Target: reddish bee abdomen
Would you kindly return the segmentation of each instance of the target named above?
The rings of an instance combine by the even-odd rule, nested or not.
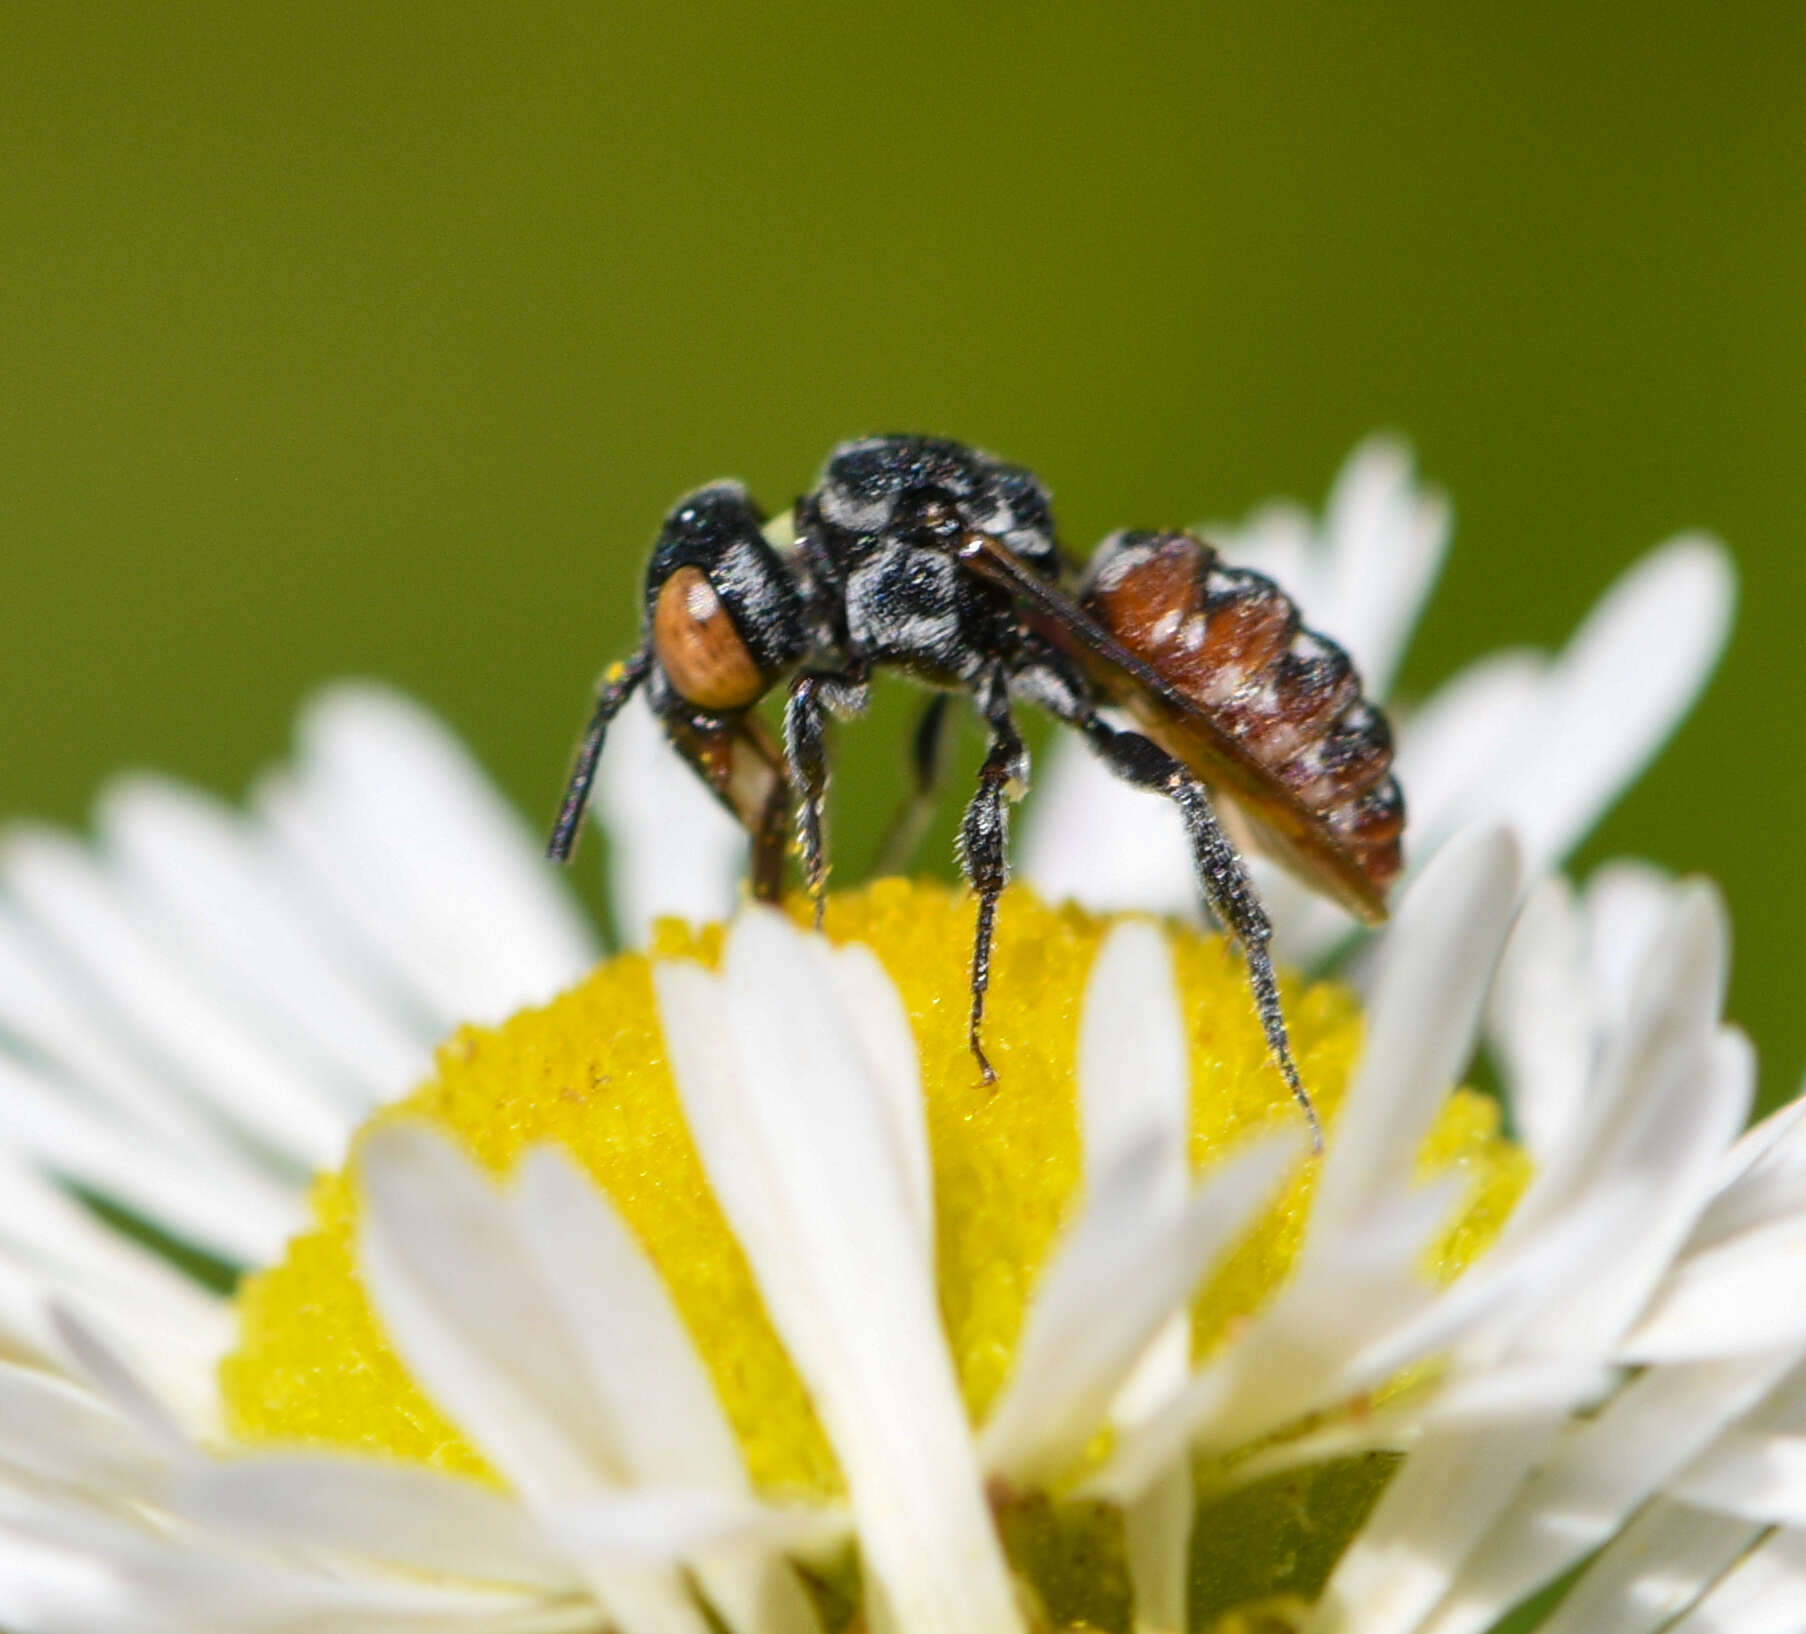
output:
[[[1270,578],[1223,562],[1214,548],[1189,533],[1123,532],[1107,537],[1093,558],[1079,592],[1083,605],[1122,644],[1216,722],[1257,765],[1295,798],[1381,892],[1400,871],[1404,800],[1391,771],[1393,745],[1386,719],[1363,695],[1353,665],[1340,646],[1303,626],[1292,600]]]

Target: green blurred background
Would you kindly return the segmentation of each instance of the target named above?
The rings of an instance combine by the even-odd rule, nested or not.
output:
[[[1419,691],[1485,646],[1556,641],[1633,556],[1680,526],[1715,527],[1739,555],[1744,599],[1734,651],[1701,710],[1586,853],[1639,852],[1723,879],[1738,923],[1734,1010],[1758,1038],[1770,1097],[1794,1085],[1806,1050],[1798,831],[1806,765],[1798,714],[1806,371],[1806,11],[1797,6],[950,6],[892,7],[8,6],[0,17],[0,686],[0,810],[78,819],[109,768],[157,764],[233,794],[285,745],[297,699],[327,676],[385,675],[442,709],[535,818],[550,810],[594,672],[631,638],[639,561],[664,507],[685,487],[731,472],[779,505],[807,484],[834,440],[869,429],[932,428],[1033,463],[1055,486],[1069,539],[1087,543],[1111,525],[1232,514],[1275,492],[1319,501],[1344,453],[1373,427],[1400,428],[1457,506],[1456,550],[1406,674]],[[899,761],[897,700],[845,740],[848,852],[861,855]]]

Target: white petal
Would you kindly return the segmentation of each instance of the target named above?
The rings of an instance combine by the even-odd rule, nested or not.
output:
[[[1711,1030],[1722,981],[1723,929],[1711,893],[1683,893],[1639,981],[1630,1030],[1585,1117],[1512,1221],[1501,1247],[1507,1249],[1546,1222],[1550,1197],[1581,1198],[1620,1184],[1641,1200],[1588,1276],[1530,1306],[1517,1345],[1523,1353],[1580,1361],[1605,1355],[1686,1233],[1748,1102],[1748,1054],[1729,1036],[1712,1041]],[[1553,1551],[1549,1538],[1474,1548],[1555,1432],[1555,1419],[1523,1424],[1513,1439],[1474,1455],[1487,1461],[1482,1471],[1424,1461],[1422,1449],[1407,1462],[1337,1574],[1340,1605],[1393,1608],[1379,1629],[1414,1627],[1438,1595],[1451,1594],[1445,1613],[1449,1630],[1481,1629],[1537,1577],[1537,1554]],[[1647,1488],[1660,1455],[1644,1446],[1644,1466],[1621,1466],[1620,1489]],[[1443,1543],[1413,1556],[1411,1527],[1422,1524]],[[1435,1481],[1448,1481],[1452,1519],[1433,1515]],[[1595,1514],[1590,1535],[1577,1523],[1576,1556],[1597,1542],[1602,1524]]]
[[[273,1254],[304,1219],[297,1180],[273,1174],[269,1164],[227,1133],[185,1089],[154,1072],[128,1048],[128,1033],[54,956],[53,950],[0,903],[0,1029],[24,1048],[18,1057],[0,1048],[0,1071],[9,1086],[26,1085],[0,1138],[0,1147],[89,1183],[230,1260],[252,1264]],[[75,1278],[92,1294],[96,1278],[129,1279],[141,1287],[154,1264],[159,1270],[157,1298],[190,1309],[198,1289],[30,1175],[23,1164],[0,1160],[11,1205],[0,1214],[0,1238],[28,1263],[60,1279]],[[152,1174],[166,1170],[172,1183],[164,1187]],[[113,1159],[125,1151],[124,1174]]]
[[[84,1106],[62,1086],[7,1056],[0,1055],[0,1104],[5,1104],[7,1142],[15,1153],[42,1168],[114,1200],[178,1236],[237,1264],[255,1264],[273,1256],[306,1219],[302,1198],[232,1167],[212,1168],[191,1152],[171,1149],[144,1132]]]
[[[1728,971],[1729,927],[1721,899],[1711,885],[1696,880],[1676,887],[1667,896],[1663,921],[1647,942],[1622,1004],[1624,1021],[1612,1055],[1601,1068],[1602,1087],[1589,1105],[1587,1123],[1576,1131],[1563,1165],[1572,1172],[1569,1185],[1596,1173],[1608,1143],[1600,1136],[1623,1138],[1625,1101],[1647,1103],[1652,1099],[1640,1074],[1713,1037],[1721,1014]]]
[[[103,874],[76,844],[50,831],[15,829],[0,848],[0,876],[95,987],[221,1118],[305,1170],[334,1167],[342,1154],[351,1121],[344,1107],[320,1081],[300,1071],[203,986],[180,960],[150,937],[127,910]]]
[[[0,1525],[0,1623],[13,1628],[46,1634],[130,1630],[133,1611],[128,1590],[101,1562],[83,1551],[54,1548],[12,1536]]]
[[[1398,748],[1395,769],[1408,801],[1407,844],[1413,857],[1426,859],[1483,804],[1474,795],[1495,787],[1498,773],[1512,746],[1531,730],[1543,692],[1548,661],[1534,652],[1506,650],[1491,654],[1464,668],[1434,693],[1421,708],[1398,722]]]
[[[1535,735],[1509,782],[1498,790],[1498,810],[1517,828],[1535,870],[1567,853],[1642,769],[1690,707],[1714,665],[1728,632],[1734,589],[1733,573],[1723,547],[1701,535],[1675,539],[1648,555],[1613,586],[1569,643],[1550,676]]]
[[[1760,1529],[1741,1521],[1711,1515],[1658,1498],[1643,1507],[1606,1547],[1541,1626],[1537,1634],[1650,1634],[1671,1628],[1674,1620],[1760,1536]]]
[[[0,1462],[8,1471],[77,1490],[130,1500],[148,1492],[161,1477],[165,1461],[161,1448],[148,1443],[128,1421],[81,1388],[43,1372],[0,1362]]]
[[[583,975],[598,956],[594,940],[532,835],[503,803],[458,742],[424,710],[386,689],[366,685],[336,687],[312,703],[301,723],[301,758],[296,773],[265,785],[258,800],[289,851],[336,913],[392,963],[435,1008],[441,1026],[467,1021],[497,1022],[527,1004],[542,1002]]]
[[[1450,1184],[1414,1189],[1415,1155],[1436,1108],[1468,1055],[1480,1001],[1517,893],[1515,847],[1507,834],[1495,831],[1471,835],[1446,850],[1408,895],[1389,936],[1361,1064],[1330,1141],[1300,1260],[1291,1280],[1212,1365],[1200,1371],[1171,1406],[1121,1436],[1118,1449],[1094,1485],[1119,1495],[1141,1489],[1181,1437],[1195,1437],[1202,1446],[1223,1447],[1260,1436],[1302,1413],[1340,1398],[1344,1366],[1364,1348],[1420,1319],[1434,1297],[1418,1272],[1419,1257],[1459,1195]]]
[[[94,1101],[173,1144],[207,1155],[233,1152],[214,1121],[201,1112],[192,1095],[155,1073],[127,1047],[126,1031],[95,1002],[95,994],[80,987],[78,977],[55,958],[51,945],[31,933],[17,915],[0,902],[0,1027],[37,1059],[90,1094]]]
[[[1621,1182],[1641,1201],[1612,1245],[1600,1251],[1595,1273],[1532,1309],[1523,1341],[1541,1354],[1602,1354],[1619,1346],[1625,1328],[1647,1302],[1687,1234],[1708,1191],[1712,1162],[1733,1136],[1747,1108],[1753,1080],[1747,1049],[1729,1036],[1714,1046],[1672,1060],[1650,1074],[1648,1108],[1635,1107],[1623,1144],[1609,1161],[1612,1173],[1596,1183],[1606,1190]],[[1729,1343],[1716,1350],[1701,1346],[1695,1354],[1731,1354],[1736,1347]]]
[[[516,1244],[501,1197],[459,1152],[422,1126],[397,1125],[376,1130],[363,1147],[359,1167],[363,1198],[359,1239],[359,1268],[383,1326],[411,1375],[481,1451],[530,1501],[545,1502],[588,1493],[610,1482],[611,1441],[588,1390],[586,1370],[562,1331],[541,1284]]]
[[[1710,1075],[1700,1055],[1710,1049],[1723,991],[1728,941],[1722,908],[1711,889],[1696,884],[1676,890],[1665,928],[1644,961],[1628,1016],[1613,1039],[1590,1094],[1560,1147],[1553,1152],[1507,1228],[1509,1235],[1534,1229],[1544,1213],[1607,1183],[1612,1173],[1666,1173],[1664,1165],[1687,1160],[1662,1127],[1670,1105],[1685,1122],[1702,1110],[1722,1110],[1727,1118],[1738,1095],[1734,1061],[1725,1060],[1726,1075],[1711,1097],[1689,1096],[1687,1074]],[[1721,1146],[1707,1155],[1715,1165]],[[1708,1102],[1704,1108],[1688,1105],[1696,1099]]]
[[[635,1239],[593,1183],[554,1147],[539,1147],[522,1160],[511,1204],[522,1242],[545,1288],[555,1291],[562,1323],[586,1368],[589,1384],[606,1410],[625,1479],[650,1484],[721,1488],[732,1493],[748,1490],[737,1444],[712,1384],[666,1288]]]
[[[1194,1516],[1194,1492],[1190,1460],[1182,1457],[1124,1510],[1125,1548],[1134,1603],[1135,1627],[1151,1634],[1183,1634],[1189,1627],[1188,1611],[1191,1541]]]
[[[1620,1350],[1624,1360],[1640,1363],[1735,1355],[1782,1345],[1806,1343],[1806,1216],[1794,1216],[1747,1231],[1683,1260],[1664,1281],[1647,1314]]]
[[[1476,1634],[1490,1626],[1499,1606],[1513,1604],[1607,1541],[1627,1517],[1727,1423],[1752,1406],[1785,1370],[1786,1358],[1764,1358],[1650,1370],[1619,1392],[1594,1417],[1574,1422],[1557,1443],[1548,1462],[1530,1478],[1451,1587],[1423,1634]]]
[[[28,1581],[20,1586],[10,1569],[0,1588],[0,1608],[23,1602],[31,1634],[252,1634],[490,1634],[516,1634],[582,1627],[567,1615],[560,1618],[542,1598],[412,1583],[398,1577],[347,1577],[273,1560],[264,1552],[226,1552],[200,1540],[167,1541],[145,1529],[72,1508],[11,1494],[0,1496],[0,1535],[25,1546],[10,1561]],[[68,1569],[78,1559],[91,1567],[86,1574]]]
[[[202,1332],[210,1339],[231,1329],[222,1301],[175,1269],[169,1261],[101,1222],[97,1216],[43,1176],[0,1157],[0,1193],[7,1201],[0,1223],[0,1246],[40,1276],[47,1291],[67,1290],[148,1319],[153,1311],[166,1319],[159,1329],[164,1335],[183,1330]]]
[[[1375,1211],[1340,1233],[1333,1247],[1286,1284],[1270,1305],[1256,1314],[1223,1352],[1192,1375],[1182,1391],[1143,1421],[1120,1426],[1115,1452],[1101,1470],[1084,1484],[1087,1493],[1121,1503],[1143,1492],[1171,1463],[1176,1448],[1189,1444],[1204,1452],[1222,1452],[1259,1438],[1313,1409],[1338,1403],[1359,1386],[1344,1387],[1343,1369],[1361,1347],[1422,1316],[1434,1294],[1417,1271],[1431,1235],[1441,1228],[1460,1192],[1454,1185],[1430,1186],[1388,1210]]]
[[[1165,797],[1132,787],[1110,773],[1083,743],[1064,736],[1047,758],[1032,798],[1022,811],[1021,873],[1050,901],[1072,900],[1095,912],[1142,911],[1197,921],[1202,913],[1187,840],[1176,808]]]
[[[728,918],[737,902],[747,847],[745,832],[674,749],[640,693],[629,702],[610,729],[597,777],[595,804],[608,832],[610,892],[617,932],[625,946],[645,945],[655,919],[671,916],[698,924]]]
[[[1802,1092],[1789,1102],[1747,1129],[1727,1155],[1720,1176],[1720,1187],[1730,1191],[1770,1165],[1782,1166],[1792,1173],[1806,1168],[1806,1092]]]
[[[186,1457],[193,1443],[179,1418],[146,1378],[140,1375],[99,1329],[70,1305],[52,1299],[49,1306],[51,1325],[74,1372],[102,1399],[130,1423],[147,1444],[156,1446],[172,1459]]]
[[[1554,1151],[1581,1105],[1592,1065],[1594,1008],[1585,960],[1584,928],[1570,889],[1560,878],[1548,878],[1531,890],[1520,912],[1497,972],[1488,1006],[1488,1031],[1500,1063],[1517,1132],[1531,1155],[1542,1161]]]
[[[1618,860],[1603,865],[1588,879],[1583,900],[1592,986],[1603,1014],[1615,1020],[1628,1014],[1638,975],[1670,915],[1677,887],[1672,880],[1654,867],[1634,861]]]
[[[655,972],[661,1015],[689,1121],[715,1190],[750,1260],[771,1314],[810,1390],[848,1478],[868,1579],[900,1627],[929,1634],[993,1634],[1019,1626],[940,1326],[934,1286],[893,1142],[884,1087],[874,1082],[856,1035],[832,999],[825,950],[768,910],[747,910],[733,928],[719,981],[695,966],[664,964]],[[724,1013],[732,1040],[719,1036]]]
[[[1159,1142],[1148,1141],[1124,1153],[1096,1186],[1043,1276],[1024,1327],[1009,1385],[980,1440],[985,1468],[1030,1486],[1050,1482],[1071,1462],[1103,1420],[1106,1407],[1162,1323],[1180,1305],[1264,1202],[1299,1148],[1293,1136],[1267,1138],[1213,1171],[1175,1221],[1160,1204],[1156,1181],[1166,1153]]]
[[[935,1235],[932,1164],[915,1040],[901,998],[875,954],[863,945],[850,944],[836,950],[828,964],[829,978],[876,1086],[883,1092],[883,1108],[891,1140],[892,1156],[919,1227],[925,1263],[933,1263]]]
[[[1151,1135],[1160,1156],[1146,1199],[1150,1218],[1177,1219],[1184,1209],[1189,1183],[1190,1076],[1184,1027],[1166,941],[1152,926],[1129,922],[1111,931],[1092,966],[1082,1004],[1078,1057],[1079,1098],[1086,1191],[1094,1195],[1139,1140]],[[1180,1455],[1172,1469],[1125,1509],[1124,1528],[1137,1627],[1148,1632],[1185,1630],[1193,1499],[1189,1459]],[[1169,1317],[1111,1403],[1112,1416],[1140,1423],[1183,1385],[1189,1371],[1189,1314],[1181,1309]],[[1017,1372],[1025,1375],[1024,1352],[1019,1346]]]
[[[1507,1363],[1463,1376],[1458,1371],[1436,1395],[1430,1410],[1422,1415],[1424,1422],[1476,1427],[1490,1419],[1505,1417],[1536,1421],[1547,1415],[1584,1413],[1596,1410],[1622,1383],[1623,1370],[1595,1363],[1556,1358]]]
[[[1441,1425],[1472,1431],[1495,1419],[1521,1420],[1545,1413],[1554,1415],[1604,1400],[1622,1379],[1620,1371],[1556,1361],[1510,1364],[1470,1375],[1456,1375],[1426,1391],[1410,1390],[1358,1418],[1326,1419],[1322,1428],[1274,1442],[1266,1450],[1237,1461],[1212,1489],[1229,1492],[1289,1470],[1320,1465],[1335,1459],[1378,1450],[1408,1452],[1419,1443],[1426,1428]]]
[[[1513,1313],[1535,1305],[1584,1280],[1589,1268],[1629,1232],[1639,1229],[1648,1205],[1632,1187],[1621,1185],[1586,1197],[1548,1221],[1542,1230],[1494,1247],[1479,1263],[1424,1304],[1420,1314],[1406,1318],[1367,1342],[1340,1365],[1337,1378],[1347,1391],[1375,1388],[1407,1367],[1456,1346],[1481,1351],[1490,1366],[1502,1347],[1483,1338],[1495,1322],[1511,1323]]]
[[[1314,622],[1322,623],[1330,614],[1331,568],[1328,549],[1318,538],[1317,518],[1305,506],[1291,499],[1261,501],[1239,522],[1211,520],[1190,530],[1218,547],[1229,560],[1263,573],[1288,589]]]
[[[450,1143],[423,1129],[399,1125],[376,1131],[362,1152],[363,1214],[359,1240],[360,1272],[386,1330],[409,1372],[530,1504],[543,1510],[598,1496],[616,1479],[618,1456],[605,1415],[589,1388],[588,1372],[562,1326],[556,1305],[514,1235],[503,1199]],[[676,1572],[668,1568],[589,1570],[592,1589],[629,1634],[705,1634],[705,1624]]]
[[[628,1634],[711,1634],[710,1625],[697,1605],[691,1587],[677,1568],[664,1564],[635,1567],[625,1563],[618,1554],[608,1557],[582,1560],[596,1598],[601,1601],[607,1624]]]
[[[1674,1634],[1799,1634],[1806,1625],[1806,1536],[1783,1531],[1772,1536],[1729,1571],[1688,1615],[1674,1626]]]
[[[1561,1409],[1532,1405],[1518,1422],[1491,1416],[1476,1425],[1434,1425],[1396,1473],[1327,1583],[1317,1611],[1316,1628],[1372,1634],[1401,1634],[1414,1629],[1447,1588],[1462,1563],[1554,1433]],[[1490,1607],[1493,1618],[1510,1608],[1508,1601]]]
[[[1748,1229],[1806,1212],[1806,1095],[1802,1095],[1750,1128],[1724,1157],[1712,1202],[1698,1222],[1687,1246],[1692,1253],[1710,1247]]]
[[[423,1572],[565,1593],[581,1588],[582,1579],[535,1525],[523,1505],[488,1488],[416,1466],[326,1454],[296,1453],[260,1456],[192,1468],[170,1481],[166,1499],[174,1512],[200,1524],[290,1553],[321,1549]]]
[[[146,1250],[119,1237],[40,1178],[0,1162],[0,1194],[8,1197],[7,1233],[37,1252],[26,1255],[30,1271],[0,1253],[0,1347],[16,1358],[62,1373],[80,1365],[53,1313],[62,1307],[77,1312],[85,1326],[105,1335],[109,1347],[123,1354],[195,1437],[213,1434],[218,1428],[217,1363],[236,1338],[236,1325],[227,1304],[191,1283]]]
[[[403,1094],[430,1071],[432,1037],[371,997],[343,948],[327,942],[325,927],[294,894],[266,840],[230,810],[195,791],[161,778],[136,777],[113,784],[101,802],[99,826],[127,881],[166,939],[188,947],[214,983],[257,1012],[262,1026],[327,1064],[355,1110]]]
[[[1212,524],[1201,530],[1229,559],[1272,577],[1296,603],[1308,624],[1338,642],[1356,662],[1369,697],[1384,698],[1424,600],[1439,571],[1447,543],[1449,516],[1445,499],[1416,487],[1409,447],[1395,437],[1371,436],[1351,453],[1338,474],[1325,507],[1321,530],[1309,510],[1288,501],[1258,507],[1241,525]]]
[[[1090,972],[1082,1002],[1077,1058],[1083,1158],[1088,1186],[1102,1180],[1128,1152],[1153,1140],[1162,1157],[1153,1179],[1172,1214],[1182,1208],[1190,1180],[1186,1152],[1190,1118],[1190,1076],[1185,1030],[1166,939],[1153,924],[1130,922],[1115,927],[1100,947]]]
[[[1732,1430],[1721,1437],[1666,1489],[1674,1498],[1722,1513],[1764,1523],[1806,1528],[1806,1436]]]
[[[1439,494],[1419,492],[1414,485],[1410,449],[1393,439],[1375,436],[1355,450],[1340,473],[1329,500],[1326,517],[1332,579],[1333,622],[1317,626],[1344,646],[1356,663],[1369,697],[1380,699],[1388,694],[1406,643],[1445,557],[1450,525],[1449,505]]]
[[[1362,1058],[1335,1127],[1311,1216],[1310,1238],[1332,1240],[1347,1222],[1375,1201],[1405,1195],[1411,1188],[1417,1151],[1444,1097],[1470,1057],[1479,1011],[1517,898],[1520,860],[1509,835],[1497,829],[1473,832],[1445,848],[1408,892],[1382,945],[1381,966],[1368,1009]]]
[[[654,1488],[634,1490],[581,1505],[560,1505],[550,1520],[559,1537],[577,1556],[603,1562],[678,1564],[686,1560],[742,1550],[818,1552],[845,1539],[846,1521],[822,1509],[786,1509],[718,1491]]]
[[[741,1497],[750,1490],[734,1434],[677,1309],[659,1276],[601,1192],[556,1148],[531,1150],[520,1166],[511,1204],[522,1242],[559,1306],[561,1321],[589,1370],[589,1383],[606,1415],[625,1476],[633,1482]],[[696,1563],[705,1591],[737,1634],[800,1634],[817,1626],[817,1619],[793,1572],[767,1551],[743,1548]]]

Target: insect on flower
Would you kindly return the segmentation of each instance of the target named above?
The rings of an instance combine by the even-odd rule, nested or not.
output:
[[[1027,788],[1028,758],[1014,719],[1015,703],[1035,704],[1080,733],[1116,776],[1171,799],[1182,814],[1203,896],[1242,951],[1269,1050],[1317,1136],[1317,1115],[1292,1059],[1269,947],[1271,929],[1230,833],[1371,922],[1385,918],[1385,889],[1401,868],[1402,795],[1391,773],[1392,735],[1339,646],[1303,626],[1293,602],[1267,577],[1223,563],[1211,546],[1187,532],[1117,532],[1104,541],[1081,576],[1071,575],[1059,551],[1046,490],[1030,472],[950,440],[892,435],[846,443],[834,452],[817,487],[771,524],[738,483],[714,483],[681,500],[664,522],[646,571],[642,643],[604,677],[547,850],[556,861],[571,856],[609,721],[641,685],[672,742],[752,837],[752,889],[766,901],[779,897],[792,806],[806,881],[819,919],[827,877],[823,808],[828,781],[827,718],[860,714],[875,670],[894,668],[936,689],[914,739],[915,794],[903,830],[932,802],[951,693],[966,693],[988,731],[990,743],[960,830],[959,860],[979,903],[970,979],[969,1045],[987,1083],[996,1079],[981,1042],[997,903],[1007,878],[1007,806]],[[780,682],[788,683],[781,748],[754,707]],[[1101,708],[1123,709],[1142,730],[1125,730],[1102,718]]]

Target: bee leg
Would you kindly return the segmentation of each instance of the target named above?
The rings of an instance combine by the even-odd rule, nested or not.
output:
[[[1314,1150],[1322,1151],[1321,1123],[1291,1055],[1287,1029],[1269,949],[1271,926],[1241,859],[1221,828],[1203,784],[1173,756],[1142,735],[1113,728],[1094,713],[1084,712],[1075,722],[1107,766],[1129,784],[1164,794],[1177,805],[1183,818],[1199,882],[1215,916],[1241,948],[1262,1029],[1271,1055],[1309,1125]]]
[[[668,738],[750,836],[751,848],[751,889],[757,900],[776,903],[781,897],[790,797],[783,756],[768,727],[757,715],[706,717],[679,708],[664,720]]]
[[[1024,793],[1028,778],[1028,753],[1014,725],[1004,675],[997,671],[981,681],[974,698],[991,731],[991,743],[979,774],[979,785],[965,812],[957,845],[962,870],[979,900],[971,970],[970,1049],[988,1086],[998,1078],[982,1047],[981,1036],[998,900],[1008,879],[1008,804]]]
[[[828,714],[844,719],[864,712],[870,696],[864,668],[844,673],[805,671],[795,677],[789,690],[784,717],[785,758],[796,794],[797,831],[807,887],[812,899],[816,929],[821,927],[828,869],[825,842],[824,804],[828,780],[826,742]]]
[[[790,789],[780,752],[763,722],[754,720],[749,724],[758,730],[744,730],[742,736],[748,747],[769,772],[769,781],[749,828],[751,840],[751,887],[756,900],[775,904],[781,900],[791,801]]]
[[[608,725],[649,674],[653,663],[650,648],[643,646],[626,660],[608,671],[600,683],[591,717],[575,754],[573,765],[547,847],[547,857],[558,863],[570,861],[587,808]]]
[[[934,811],[940,786],[946,770],[950,737],[947,727],[951,694],[939,691],[932,696],[920,717],[911,745],[910,760],[913,788],[891,820],[870,871],[875,878],[901,872],[915,852]]]

